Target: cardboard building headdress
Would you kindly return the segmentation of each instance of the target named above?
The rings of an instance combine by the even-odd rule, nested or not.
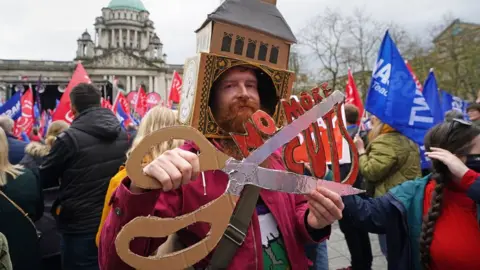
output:
[[[295,77],[294,73],[287,70],[290,50],[290,46],[297,40],[276,6],[276,0],[226,0],[212,13],[197,31],[197,56],[187,59],[184,69],[182,92],[178,111],[180,123],[192,126],[197,129],[208,138],[222,138],[230,136],[218,126],[209,107],[210,95],[215,82],[225,71],[235,66],[246,65],[255,67],[258,83],[258,88],[262,109],[269,113],[280,127],[284,123],[283,114],[279,105],[281,99],[290,97],[290,93]]]
[[[319,184],[339,194],[351,195],[352,187],[347,188],[339,182],[350,185],[356,180],[358,171],[358,153],[342,121],[337,119],[339,131],[351,147],[353,159],[351,169],[345,180],[341,179],[332,118],[343,119],[342,105],[346,98],[340,91],[332,91],[326,87],[312,89],[312,93],[301,93],[297,100],[289,97],[295,74],[287,70],[290,47],[296,40],[289,27],[276,7],[274,0],[227,0],[209,16],[197,33],[197,56],[186,60],[179,112],[179,121],[185,126],[164,128],[146,136],[134,150],[126,163],[127,174],[134,185],[147,189],[160,189],[162,184],[143,173],[141,162],[145,154],[151,146],[172,139],[192,140],[200,149],[199,160],[201,171],[222,170],[229,178],[226,190],[221,196],[190,213],[170,218],[163,218],[152,216],[139,216],[132,220],[121,229],[114,241],[118,256],[129,265],[138,269],[184,269],[195,264],[207,256],[217,245],[227,229],[232,227],[230,220],[244,186],[251,185],[266,189],[293,194],[307,194]],[[258,87],[262,108],[253,114],[244,124],[245,134],[229,134],[219,128],[209,107],[210,92],[216,81],[227,69],[241,65],[253,66],[259,81]],[[210,223],[211,228],[205,238],[185,249],[166,254],[158,254],[146,257],[135,254],[130,249],[131,240],[140,237],[152,238],[165,237],[198,222]],[[235,160],[218,150],[207,138],[231,137],[246,158],[241,161]],[[286,171],[279,171],[262,168],[259,164],[281,148]],[[305,163],[294,158],[294,150],[301,145],[298,133],[304,137],[307,158],[312,168],[313,177],[305,176]],[[329,148],[335,182],[319,180],[326,172],[326,153]],[[327,139],[324,143],[320,136],[319,118],[325,120]],[[275,126],[283,128],[279,131]],[[264,137],[270,137],[266,142]]]

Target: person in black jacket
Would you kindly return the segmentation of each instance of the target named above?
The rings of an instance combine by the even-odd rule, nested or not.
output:
[[[59,135],[56,140],[40,169],[40,175],[45,187],[52,186],[60,184],[60,194],[52,207],[52,211],[56,217],[58,227],[62,235],[62,262],[64,270],[78,269],[87,270],[99,269],[95,241],[96,232],[99,225],[105,196],[110,179],[117,173],[118,169],[125,161],[125,154],[128,148],[128,140],[126,132],[122,130],[119,122],[110,109],[101,108],[101,96],[100,91],[90,84],[80,84],[72,89],[70,96],[72,111],[75,117],[69,129]]]
[[[8,241],[10,256],[13,269],[18,270],[42,269],[41,264],[41,255],[38,243],[38,237],[36,229],[33,223],[42,217],[44,207],[41,187],[38,178],[30,170],[26,169],[19,165],[14,165],[10,163],[8,158],[9,150],[6,133],[0,128],[0,233],[4,234]]]
[[[353,225],[340,219],[339,224],[340,229],[344,234],[351,257],[351,266],[343,269],[356,270],[370,270],[372,265],[373,258],[372,254],[371,245],[368,232],[357,228]],[[357,125],[360,115],[357,107],[351,104],[345,104],[345,116],[347,124],[347,130],[352,139],[359,133],[359,126]],[[340,165],[340,170],[342,179],[346,178],[350,170],[352,164],[349,163]],[[362,190],[363,177],[359,174],[353,186]]]

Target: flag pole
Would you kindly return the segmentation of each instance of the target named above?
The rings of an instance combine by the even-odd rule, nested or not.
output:
[[[364,108],[363,114],[361,118],[360,125],[356,133],[355,137],[358,136],[359,136],[359,135],[362,130],[361,126],[362,128],[363,119],[366,119],[366,111]]]

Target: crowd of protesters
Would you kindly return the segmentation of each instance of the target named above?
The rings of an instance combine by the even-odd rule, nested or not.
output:
[[[112,110],[100,107],[101,94],[93,85],[80,84],[72,90],[70,97],[75,118],[70,126],[62,121],[53,121],[43,139],[36,128],[31,132],[29,144],[12,135],[14,121],[6,116],[0,116],[0,240],[0,269],[86,269],[130,269],[116,254],[114,241],[119,229],[135,217],[151,215],[173,217],[190,212],[219,196],[225,189],[226,179],[224,175],[207,172],[199,175],[197,147],[189,141],[172,140],[151,148],[143,160],[144,172],[163,184],[164,190],[144,190],[135,186],[128,177],[123,164],[144,137],[161,128],[177,124],[174,111],[164,107],[154,107],[145,116],[138,127],[123,128]],[[402,134],[372,115],[372,130],[360,132],[358,108],[349,104],[345,105],[347,129],[359,153],[359,174],[353,186],[366,190],[366,194],[343,197],[321,188],[308,197],[262,191],[251,226],[242,246],[229,264],[229,269],[263,269],[257,264],[262,260],[264,269],[328,269],[327,243],[332,223],[338,221],[350,252],[351,264],[343,269],[372,270],[372,253],[369,233],[378,235],[381,251],[388,261],[388,269],[480,269],[480,257],[475,255],[480,245],[479,217],[480,189],[480,127],[480,104],[474,103],[467,110],[470,121],[464,121],[461,113],[450,111],[445,116],[445,122],[432,128],[425,137],[426,154],[432,161],[431,171],[421,172],[419,147]],[[223,129],[234,132],[255,111],[262,106],[258,93],[255,72],[248,68],[234,68],[222,76],[213,93],[211,103],[214,116]],[[134,239],[131,250],[143,256],[171,252],[194,244],[208,233],[208,225],[196,224],[166,239]],[[255,234],[265,232],[262,223],[264,215],[272,215],[278,226],[281,250],[272,257],[262,245],[263,255],[256,252]],[[241,158],[241,154],[227,141],[213,141],[218,148],[233,157]],[[261,165],[274,169],[285,169],[277,152]],[[341,168],[342,178],[348,174],[351,164],[343,164]],[[194,267],[201,270],[209,265],[207,258]],[[243,102],[248,109],[238,107],[235,102]],[[233,91],[221,91],[230,86]],[[230,85],[223,85],[222,80],[228,81]],[[207,183],[207,193],[202,183]],[[194,181],[198,177],[204,181]]]

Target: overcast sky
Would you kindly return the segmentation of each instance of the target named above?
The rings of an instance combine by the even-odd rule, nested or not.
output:
[[[86,28],[93,34],[93,24],[96,17],[101,15],[101,8],[107,6],[110,0],[0,0],[0,59],[68,60],[72,60],[75,56],[77,46],[76,41]],[[295,33],[305,26],[307,20],[322,12],[327,7],[337,9],[346,14],[350,12],[356,7],[360,7],[367,11],[375,18],[382,21],[393,21],[416,33],[420,33],[426,29],[428,25],[441,20],[443,14],[450,12],[453,16],[465,21],[480,23],[480,0],[278,0],[278,7]],[[143,0],[144,4],[150,13],[150,19],[154,21],[156,30],[164,45],[164,52],[168,54],[168,63],[175,64],[183,64],[185,58],[191,56],[195,53],[195,35],[193,31],[199,27],[208,14],[214,10],[219,4],[220,0]]]

